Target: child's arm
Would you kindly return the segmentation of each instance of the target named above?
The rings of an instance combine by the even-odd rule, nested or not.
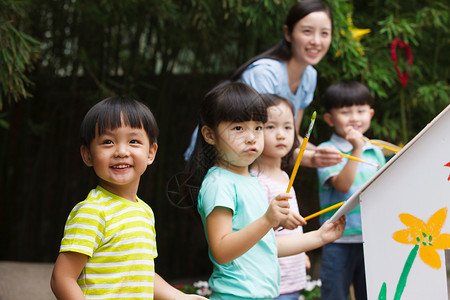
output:
[[[311,268],[311,262],[309,257],[305,252],[305,269],[308,270]]]
[[[51,288],[57,299],[62,300],[60,299],[66,300],[85,299],[84,295],[77,283],[78,278],[88,259],[86,255],[74,252],[63,252],[59,254],[54,267],[51,279]]]
[[[359,162],[354,160],[349,159],[339,174],[335,176],[330,178],[330,182],[335,189],[342,193],[347,193],[350,189],[355,179],[357,172]],[[353,149],[351,153],[352,156],[360,158],[363,152],[364,141],[361,139],[362,135],[359,131],[352,129],[347,133],[346,138],[353,145]]]
[[[328,221],[321,226],[318,230],[312,231],[301,235],[285,236],[278,236],[277,238],[278,256],[281,257],[288,256],[312,250],[320,247],[327,243],[332,242],[336,240],[341,237],[344,231],[345,225],[345,215],[338,220],[338,221],[331,223]]]
[[[287,194],[280,194],[269,204],[269,208],[264,215],[256,220],[246,227],[238,231],[232,232],[232,211],[224,207],[217,207],[210,213],[206,219],[207,232],[210,249],[213,256],[216,261],[221,264],[227,263],[239,257],[245,253],[267,234],[268,231],[279,225],[280,220],[284,219],[289,212],[289,204],[286,200],[292,197]]]
[[[155,300],[159,299],[166,300],[172,299],[176,300],[187,299],[208,299],[198,295],[188,295],[183,293],[172,286],[168,283],[160,276],[156,273],[155,272],[154,285],[154,298]]]

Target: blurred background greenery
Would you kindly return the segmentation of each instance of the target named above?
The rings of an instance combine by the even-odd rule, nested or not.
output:
[[[203,231],[195,210],[176,196],[176,179],[184,167],[183,154],[195,126],[198,104],[206,92],[248,59],[277,43],[282,38],[282,28],[287,11],[296,2],[291,0],[128,0],[91,1],[79,0],[0,0],[0,206],[1,260],[53,262],[56,258],[65,220],[72,207],[84,198],[96,182],[91,170],[83,166],[79,153],[78,127],[83,116],[92,105],[104,98],[116,95],[128,95],[145,103],[153,110],[161,130],[157,160],[142,178],[139,194],[155,211],[159,257],[156,261],[157,272],[167,279],[207,276],[211,271]],[[322,114],[321,97],[327,86],[342,79],[358,80],[368,85],[376,101],[373,125],[367,136],[399,144],[405,144],[450,103],[449,69],[450,61],[450,6],[447,0],[409,1],[385,0],[328,0],[334,14],[334,32],[332,44],[327,55],[317,67],[319,76],[314,103],[304,112],[307,117],[315,110]],[[318,209],[316,170],[302,168],[295,184],[302,214],[307,215]],[[398,67],[409,74],[408,84],[402,87],[391,57],[391,45],[395,37],[410,45],[414,62],[408,66],[405,48],[397,47]],[[331,132],[320,117],[310,140],[316,144],[328,139]],[[313,261],[313,275],[317,273],[319,250],[310,253]],[[318,227],[317,220],[311,220],[305,231]],[[370,29],[370,33],[357,37],[358,29]],[[306,116],[302,127],[305,131],[308,121]]]

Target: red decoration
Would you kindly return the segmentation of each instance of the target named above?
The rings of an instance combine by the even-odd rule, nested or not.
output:
[[[450,167],[450,162],[446,164],[443,166]],[[450,176],[449,174],[448,181],[450,181]]]
[[[407,84],[409,76],[410,68],[408,67],[404,73],[401,73],[399,68],[398,65],[397,54],[396,49],[397,51],[397,46],[405,50],[407,61],[408,66],[413,64],[413,57],[411,49],[409,45],[405,42],[395,37],[391,45],[391,58],[394,63],[394,67],[403,87],[405,87]]]

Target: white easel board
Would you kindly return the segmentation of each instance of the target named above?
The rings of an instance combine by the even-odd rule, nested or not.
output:
[[[403,269],[409,255],[415,244],[404,244],[393,239],[393,234],[398,231],[406,229],[406,225],[400,221],[399,214],[408,214],[427,223],[430,217],[439,210],[445,207],[450,208],[450,167],[445,165],[450,162],[450,104],[429,124],[382,168],[357,192],[339,209],[331,219],[332,221],[349,212],[360,203],[361,210],[368,299],[378,299],[382,283],[386,282],[386,299],[393,299]],[[437,250],[442,266],[438,269],[430,266],[424,262],[421,256],[425,256],[419,246],[419,251],[412,263],[401,298],[402,299],[419,299],[448,300],[444,250]],[[450,213],[448,213],[440,233],[450,233]]]

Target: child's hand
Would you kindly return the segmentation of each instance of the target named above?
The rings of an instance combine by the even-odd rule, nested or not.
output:
[[[281,221],[280,222],[280,226],[281,226],[286,229],[292,230],[297,228],[298,226],[305,225],[306,223],[302,216],[297,213],[290,210],[287,216],[287,218]]]
[[[286,193],[281,193],[274,198],[269,205],[269,207],[266,212],[265,216],[272,228],[277,227],[279,226],[281,221],[284,221],[287,217],[289,213],[289,204],[288,199],[292,198],[292,196]]]
[[[324,243],[329,243],[334,241],[341,237],[343,234],[346,223],[345,218],[343,215],[340,219],[335,222],[331,223],[328,221],[323,224],[318,230],[321,238]]]
[[[189,295],[185,295],[180,298],[175,298],[178,300],[186,299],[190,299],[207,300],[207,298],[197,295],[193,294],[187,294]]]
[[[326,147],[316,147],[314,151],[314,154],[312,158],[312,162],[315,167],[320,168],[326,167],[338,164],[342,161],[342,157],[339,155],[340,151],[338,150],[333,146],[330,146]]]
[[[349,128],[347,132],[346,133],[345,139],[351,143],[353,145],[354,149],[359,148],[357,149],[362,149],[364,145],[365,142],[364,141],[362,138],[363,136],[361,132],[353,128]]]
[[[311,262],[309,257],[305,252],[305,269],[308,270],[311,268]]]

